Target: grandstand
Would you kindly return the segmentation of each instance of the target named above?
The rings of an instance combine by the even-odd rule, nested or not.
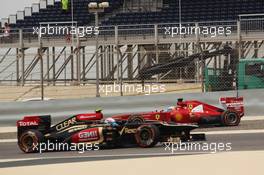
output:
[[[94,83],[98,77],[101,83],[117,82],[139,82],[143,81],[156,82],[176,82],[180,80],[186,82],[204,82],[204,68],[210,65],[216,69],[225,69],[225,72],[231,72],[228,78],[222,80],[230,86],[230,81],[235,82],[235,66],[239,59],[263,57],[264,29],[264,0],[201,0],[197,1],[185,0],[108,0],[110,6],[99,14],[99,25],[100,32],[99,36],[91,35],[80,37],[74,34],[69,38],[65,35],[57,35],[40,37],[33,33],[33,27],[39,27],[44,24],[69,26],[73,25],[80,26],[95,26],[94,13],[89,11],[88,6],[89,2],[103,2],[99,0],[70,0],[70,6],[67,14],[61,10],[61,2],[56,0],[40,0],[40,3],[36,3],[15,14],[1,20],[2,27],[6,21],[10,24],[11,30],[9,38],[0,37],[0,48],[5,49],[5,53],[1,57],[0,83],[15,82],[18,86],[37,82],[43,78],[44,83],[48,85],[63,82],[81,84]],[[230,33],[217,34],[213,37],[208,34],[200,33],[182,34],[178,33],[173,36],[167,33],[167,28],[182,27],[230,27]],[[14,50],[16,55],[11,61],[7,60],[10,50]],[[31,47],[39,50],[29,57],[27,52]],[[39,60],[42,60],[45,68],[40,70]],[[35,71],[44,76],[31,76]],[[174,61],[178,64],[166,64]],[[157,70],[158,66],[165,70]],[[63,71],[67,71],[67,75],[63,75]],[[16,78],[11,79],[9,74]],[[157,73],[152,72],[153,67]],[[96,48],[98,43],[98,53]],[[99,71],[99,76],[95,73]]]
[[[129,3],[123,3],[127,0],[109,0],[110,6],[101,16],[102,17],[107,16],[109,19],[102,21],[102,25],[117,25],[140,24],[176,23],[179,23],[179,0],[174,1],[170,0],[159,1],[157,0],[153,3],[147,5],[141,8],[135,8],[135,5],[130,8],[126,5]],[[188,0],[182,0],[181,5],[181,21],[186,22],[224,21],[237,20],[240,14],[259,14],[264,13],[264,1],[258,0],[213,0],[209,1],[205,0],[194,1]],[[41,22],[60,22],[71,21],[72,19],[71,13],[63,13],[61,9],[61,1],[46,0],[41,0],[39,4],[33,4],[32,8],[26,8],[24,13],[19,13],[19,15],[11,15],[9,19],[13,28],[29,28],[34,26],[38,26]],[[93,14],[88,13],[88,2],[100,2],[100,0],[73,0],[74,16],[74,21],[77,21],[79,26],[86,25],[90,25],[93,21]],[[4,18],[3,22],[7,20]]]
[[[27,16],[23,15],[22,13],[22,17],[16,20],[15,19],[13,23],[11,23],[11,27],[16,28],[29,28],[35,26],[39,26],[40,23],[45,22],[60,22],[71,21],[72,19],[72,15],[70,9],[68,13],[64,13],[61,9],[61,2],[59,1],[40,1],[40,4],[33,4],[32,9],[26,9],[28,14],[32,14]],[[93,20],[94,19],[93,14],[89,13],[88,12],[88,3],[92,1],[90,0],[74,0],[74,4],[73,5],[74,11],[73,20],[78,22],[78,25],[82,26],[85,25],[89,25]],[[110,14],[115,10],[119,8],[122,4],[121,0],[111,0],[110,3],[110,8],[107,8],[105,12],[104,11],[104,15]],[[71,6],[68,8],[71,9]]]
[[[253,14],[264,13],[264,1],[246,0],[202,0],[196,1],[186,0],[182,0],[181,5],[181,21],[186,22],[193,22],[216,21],[222,21],[237,20],[239,14]],[[108,20],[103,22],[103,24],[108,25],[114,25],[137,24],[144,24],[167,23],[178,23],[180,19],[179,18],[179,1],[177,0],[174,1],[170,0],[163,0],[163,7],[159,11],[151,12],[153,11],[139,12],[127,12],[119,13]]]

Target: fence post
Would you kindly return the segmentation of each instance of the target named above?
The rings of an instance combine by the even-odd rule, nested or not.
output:
[[[49,72],[50,64],[50,59],[49,61],[50,57],[49,47],[47,47],[47,52],[46,50],[47,56],[46,60],[47,58],[47,66],[46,64],[47,68],[46,66],[47,70],[47,86],[49,86],[50,82],[50,70]]]
[[[20,76],[19,71],[19,59],[20,57],[19,50],[17,47],[16,52],[16,72],[17,86],[19,86],[20,77],[18,76]]]
[[[241,38],[242,40],[241,35],[241,21],[238,20],[237,23],[237,32],[238,46],[239,59],[241,59],[242,55],[242,43]]]
[[[158,41],[159,43],[158,38],[158,25],[156,24],[154,25],[155,39],[155,54],[156,64],[160,63],[159,62],[159,52]],[[158,82],[160,78],[158,74],[157,76],[157,80]]]
[[[115,26],[115,45],[117,57],[117,82],[120,86],[120,96],[123,96],[123,86],[122,88],[123,84],[123,64],[122,66],[123,62],[122,57],[121,55],[121,59],[120,61],[120,56],[121,52],[119,48],[118,33],[118,26]]]
[[[25,70],[25,55],[23,43],[23,32],[21,28],[19,31],[19,44],[21,56],[22,61],[21,59],[21,86],[24,86],[25,82],[25,78],[24,80],[25,74],[24,76],[25,71],[24,68]]]
[[[200,37],[198,32],[195,32],[196,43],[195,52],[196,53],[200,53],[198,52],[203,50],[201,49],[200,48]],[[199,59],[196,59],[196,82],[199,82],[200,73],[199,75],[200,70],[199,65],[200,65],[200,61],[199,60],[201,59],[197,58]],[[199,27],[199,23],[195,23],[195,28],[198,28]],[[195,31],[197,31],[196,29]]]
[[[81,70],[80,55],[80,41],[79,34],[77,34],[77,41],[76,56],[76,68],[77,84],[80,85],[81,79]]]
[[[44,72],[43,63],[42,49],[42,45],[41,38],[40,39],[40,46],[38,50],[38,56],[39,58],[37,59],[40,59],[40,72],[41,70],[40,75],[41,83],[40,81],[41,85],[41,99],[43,102],[44,98],[44,76],[43,78],[44,73],[43,70]]]
[[[117,83],[119,83],[119,60],[118,45],[118,26],[115,26],[115,47],[117,58]]]

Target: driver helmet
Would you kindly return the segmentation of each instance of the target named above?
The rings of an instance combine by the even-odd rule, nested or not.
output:
[[[102,111],[103,110],[99,108],[94,111],[97,113],[101,113]]]
[[[174,106],[171,106],[167,108],[167,112],[171,112],[174,108]]]
[[[110,117],[106,119],[105,118],[105,123],[109,124],[114,123],[116,123],[115,119],[114,119]]]
[[[110,117],[106,119],[105,119],[104,123],[109,124],[112,126],[114,126],[114,127],[118,126],[118,125],[115,119],[114,119]]]

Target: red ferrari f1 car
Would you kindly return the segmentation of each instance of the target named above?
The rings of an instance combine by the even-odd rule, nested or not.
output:
[[[118,121],[123,120],[131,122],[139,123],[143,123],[146,121],[162,121],[178,123],[195,123],[199,125],[207,125],[212,124],[214,125],[233,126],[239,125],[241,119],[244,115],[243,97],[224,97],[219,99],[222,106],[222,108],[217,107],[198,101],[193,100],[189,101],[183,101],[183,99],[178,99],[177,106],[170,107],[168,110],[156,111],[144,113],[132,114],[124,114],[118,115],[111,117]]]
[[[21,150],[26,153],[38,152],[39,148],[39,145],[47,143],[56,143],[68,145],[86,143],[94,143],[98,144],[98,147],[121,147],[130,144],[145,148],[154,146],[159,142],[166,142],[177,139],[178,141],[205,140],[205,134],[190,134],[190,131],[198,127],[197,125],[191,124],[183,124],[171,123],[160,121],[146,121],[142,123],[131,121],[133,122],[122,120],[116,121],[111,118],[103,119],[103,115],[100,110],[95,113],[80,114],[71,117],[55,125],[51,126],[51,116],[33,116],[25,117],[21,120],[17,121],[17,129],[18,145]]]

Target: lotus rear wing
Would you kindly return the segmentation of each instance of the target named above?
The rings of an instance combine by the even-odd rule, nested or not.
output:
[[[222,97],[219,99],[220,103],[225,110],[236,111],[240,116],[240,117],[244,116],[244,106],[243,97]]]

